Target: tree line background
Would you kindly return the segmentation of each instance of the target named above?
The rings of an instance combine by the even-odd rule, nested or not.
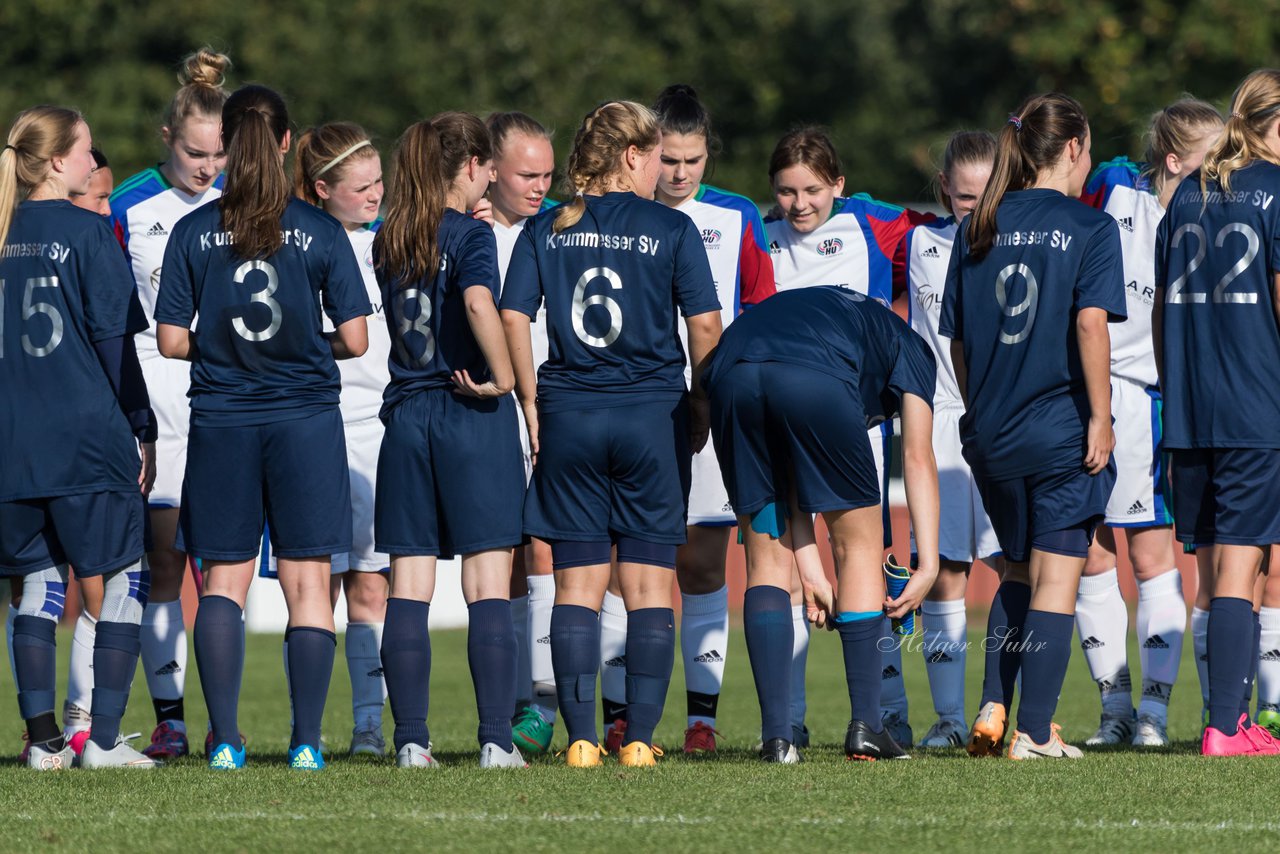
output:
[[[228,85],[259,81],[282,91],[298,127],[335,119],[357,120],[376,136],[386,157],[403,127],[441,110],[524,110],[556,130],[555,147],[561,164],[582,116],[602,99],[627,98],[649,103],[670,82],[692,83],[710,110],[723,146],[708,181],[763,201],[768,198],[767,159],[780,135],[800,124],[829,126],[843,159],[848,189],[898,201],[927,200],[935,161],[949,132],[958,128],[996,128],[1027,94],[1056,88],[1082,100],[1091,118],[1095,161],[1121,154],[1141,156],[1143,130],[1150,113],[1186,91],[1225,108],[1234,86],[1252,68],[1279,63],[1280,0],[926,0],[611,0],[557,0],[459,3],[455,0],[297,0],[277,4],[199,0],[6,0],[0,7],[0,124],[37,102],[66,104],[83,109],[119,180],[164,156],[158,130],[181,57],[207,43],[235,62]]]

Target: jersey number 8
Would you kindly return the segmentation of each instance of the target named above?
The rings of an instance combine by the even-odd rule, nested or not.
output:
[[[21,315],[23,322],[28,321],[39,313],[48,319],[50,326],[50,334],[45,344],[36,347],[28,333],[24,332],[21,337],[21,344],[24,352],[33,357],[44,357],[49,355],[60,345],[64,332],[64,319],[53,303],[32,301],[36,291],[43,289],[55,289],[60,287],[59,280],[56,276],[30,278],[26,280]],[[5,281],[0,278],[0,359],[4,354],[4,303]]]
[[[423,291],[416,289],[406,289],[398,300],[392,301],[398,332],[395,345],[401,359],[405,364],[426,367],[433,358],[436,347],[436,341],[429,324],[432,313],[432,306],[429,296]],[[404,338],[411,332],[416,332],[424,337],[423,353],[415,359],[412,355]],[[415,318],[407,318],[406,309],[411,302],[417,302],[418,310]]]
[[[600,348],[608,347],[618,339],[622,330],[623,319],[621,306],[606,293],[597,293],[587,298],[585,291],[588,285],[596,279],[604,278],[613,290],[622,290],[622,281],[618,274],[606,266],[587,269],[578,280],[575,287],[572,308],[572,323],[574,331],[578,338],[589,346]],[[603,336],[598,337],[590,334],[585,328],[584,317],[588,308],[593,306],[601,306],[608,312],[610,324]]]
[[[260,342],[269,340],[277,334],[282,324],[283,312],[280,304],[271,298],[278,288],[278,276],[273,266],[265,261],[256,260],[243,263],[235,270],[234,279],[235,284],[244,284],[249,274],[255,271],[264,272],[267,282],[263,290],[252,293],[249,302],[266,305],[270,311],[271,320],[265,329],[258,331],[250,330],[242,315],[232,317],[233,328],[244,339],[251,342]]]

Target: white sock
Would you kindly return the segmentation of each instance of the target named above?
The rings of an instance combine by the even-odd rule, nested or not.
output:
[[[790,712],[792,725],[798,729],[804,727],[807,708],[806,685],[806,671],[809,642],[809,623],[806,616],[804,604],[792,605],[793,627],[793,656]]]
[[[1114,568],[1099,575],[1081,578],[1075,614],[1081,645],[1092,677],[1099,687],[1104,714],[1127,717],[1133,713],[1131,683],[1127,660],[1126,645],[1128,625],[1128,612],[1118,585],[1117,572]]]
[[[153,699],[174,700],[184,698],[185,675],[187,664],[187,639],[180,600],[162,603],[150,602],[144,610],[140,629],[141,655],[149,691]]]
[[[1280,711],[1280,608],[1262,607],[1259,614],[1261,626],[1261,642],[1256,682],[1258,711]]]
[[[691,693],[719,696],[722,687],[727,651],[729,624],[727,586],[711,593],[696,595],[681,594],[682,612],[680,626],[680,640],[685,672],[686,690]],[[715,727],[715,715],[690,715],[686,719],[689,727],[699,722]]]
[[[1190,619],[1190,626],[1193,643],[1193,649],[1202,697],[1202,708],[1207,709],[1209,700],[1209,687],[1207,657],[1207,641],[1209,612],[1193,606]]]
[[[1143,688],[1138,710],[1139,714],[1153,717],[1167,725],[1168,704],[1180,663],[1187,618],[1186,604],[1183,597],[1180,574],[1175,567],[1171,570],[1147,581],[1138,581],[1139,597],[1136,616],[1136,623]]]
[[[519,710],[528,705],[531,699],[532,683],[529,638],[529,596],[527,595],[511,598],[511,613],[516,645],[516,661],[515,674],[516,678],[515,701],[515,709]]]
[[[555,584],[553,575],[531,575],[526,578],[529,590],[528,601],[530,660],[530,674],[532,685],[532,705],[546,721],[555,723],[557,710],[557,700],[550,641],[550,624],[555,595]]]
[[[16,618],[18,609],[11,602],[7,610],[5,630],[6,640],[6,648],[8,652],[8,658],[11,670],[12,681],[16,691],[18,682],[16,672],[16,664],[14,654],[14,622]]]
[[[353,722],[356,728],[381,728],[383,707],[386,697],[386,691],[381,662],[380,651],[384,623],[348,623],[345,636],[345,650],[352,689]]]
[[[881,645],[882,673],[882,690],[881,709],[882,715],[890,712],[897,713],[904,722],[908,720],[908,711],[901,651],[901,637],[893,633],[891,620],[886,616],[882,621]]]
[[[91,711],[93,684],[93,651],[96,634],[96,620],[86,612],[82,611],[75,624],[70,655],[66,702],[74,705],[85,711]],[[64,719],[64,725],[72,732],[82,729],[88,729],[87,721],[78,718],[74,721]]]
[[[627,616],[623,598],[606,592],[600,617],[601,629],[601,697],[616,705],[626,704],[626,665],[625,654],[627,627]]]
[[[922,651],[935,711],[939,718],[955,721],[963,725],[965,718],[964,694],[966,659],[966,622],[965,599],[938,601],[925,600],[922,605],[924,632]]]

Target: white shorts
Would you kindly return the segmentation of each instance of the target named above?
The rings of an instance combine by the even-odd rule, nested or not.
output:
[[[892,537],[889,486],[889,465],[888,461],[894,430],[892,421],[886,421],[868,430],[868,437],[876,469],[881,501],[884,549],[892,548]]]
[[[156,448],[156,480],[148,501],[152,508],[176,508],[180,506],[185,469],[190,416],[190,407],[187,395],[190,385],[190,363],[183,360],[169,359],[154,355],[150,358],[139,359],[158,429]]]
[[[1138,528],[1172,524],[1172,501],[1166,490],[1167,481],[1161,453],[1162,431],[1162,400],[1158,390],[1131,380],[1113,377],[1111,384],[1115,442],[1113,454],[1117,469],[1117,478],[1106,509],[1105,521],[1108,526]]]
[[[332,574],[340,574],[350,570],[362,572],[378,572],[389,568],[389,556],[374,550],[374,517],[377,463],[384,429],[381,419],[375,417],[344,424],[351,493],[353,536],[353,545],[350,553],[333,555],[331,569]]]
[[[720,526],[730,526],[736,523],[736,517],[729,500],[712,442],[709,439],[703,450],[692,457],[692,476],[687,519],[689,525]]]
[[[934,411],[933,444],[938,472],[940,507],[939,530],[939,554],[942,559],[965,563],[998,555],[1001,550],[993,528],[985,510],[975,480],[963,455],[958,423],[964,412],[963,407],[943,406]],[[916,552],[913,534],[912,553]]]

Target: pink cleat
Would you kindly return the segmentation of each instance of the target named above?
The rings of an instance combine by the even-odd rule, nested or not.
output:
[[[1236,733],[1229,736],[1214,727],[1206,727],[1202,739],[1202,756],[1273,755],[1280,753],[1280,747],[1267,732],[1264,736],[1265,728],[1257,727],[1245,728],[1246,716],[1242,715]],[[1263,731],[1254,733],[1255,728]]]
[[[77,758],[82,754],[85,744],[89,739],[91,735],[90,730],[80,730],[67,736],[67,743],[72,749]]]
[[[151,735],[151,743],[143,749],[142,754],[150,758],[176,758],[187,755],[190,751],[186,733],[174,726],[168,721],[164,721],[157,726]]]

